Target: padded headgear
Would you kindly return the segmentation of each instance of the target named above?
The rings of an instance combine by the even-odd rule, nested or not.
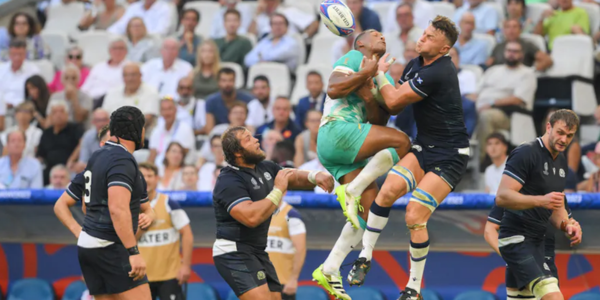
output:
[[[141,149],[144,145],[142,134],[145,123],[145,118],[142,112],[138,108],[131,106],[123,106],[112,112],[110,119],[110,131],[112,136],[135,142],[135,150]]]

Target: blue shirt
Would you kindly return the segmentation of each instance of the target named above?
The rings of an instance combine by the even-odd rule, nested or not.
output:
[[[372,10],[367,7],[363,7],[362,12],[358,21],[363,30],[367,30],[372,29],[376,30],[380,32],[382,31],[382,27],[378,14]]]
[[[283,135],[284,140],[288,140],[294,142],[296,138],[302,131],[299,125],[298,125],[293,121],[289,119],[287,126],[281,131],[282,137]],[[274,129],[275,125],[275,120],[259,127],[256,131],[256,138],[262,143],[262,137],[266,132],[266,131]]]
[[[8,189],[39,189],[43,188],[43,174],[41,164],[37,159],[30,157],[22,157],[19,163],[17,172],[13,174],[10,164],[10,160],[9,156],[0,157],[0,185]]]
[[[250,67],[260,62],[276,62],[286,64],[291,71],[297,68],[299,55],[298,48],[299,47],[295,39],[285,34],[277,43],[273,43],[273,36],[268,36],[261,40],[246,56],[244,61],[246,66]]]
[[[458,41],[455,43],[454,47],[458,50],[461,64],[478,65],[483,65],[488,57],[488,44],[484,40],[478,39],[474,37],[465,44],[461,46]]]
[[[215,125],[223,124],[229,123],[228,116],[229,110],[225,104],[220,91],[211,95],[206,98],[206,113],[209,113],[213,115],[215,119]],[[244,92],[238,90],[236,93],[236,100],[248,103],[255,98],[254,97]]]
[[[470,11],[474,16],[476,25],[475,32],[480,33],[486,33],[491,30],[495,31],[498,27],[499,21],[499,16],[497,10],[492,6],[486,3],[482,3],[474,9],[470,9],[468,3],[457,9],[454,15],[453,20],[458,25],[462,16],[466,11]]]
[[[195,34],[192,42],[193,46],[192,52],[188,52],[188,50],[187,46],[184,42],[180,48],[178,57],[183,60],[184,60],[188,62],[193,66],[197,65],[196,64],[196,60],[198,47],[201,43],[202,42],[202,38],[198,35]],[[183,42],[183,35],[180,35],[179,40]]]
[[[305,124],[306,115],[309,110],[318,110],[323,112],[324,104],[326,96],[326,93],[322,93],[316,98],[318,99],[313,99],[310,95],[305,97],[301,98],[296,106],[295,112],[296,118],[296,122],[300,127],[304,129],[305,127],[304,122]]]

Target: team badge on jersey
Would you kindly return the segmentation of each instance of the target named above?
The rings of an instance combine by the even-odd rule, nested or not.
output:
[[[543,174],[545,175],[549,175],[548,167],[548,163],[546,161],[544,164],[544,169]]]
[[[559,170],[559,176],[563,178],[566,176],[565,172],[561,167]]]
[[[258,271],[257,273],[257,276],[258,280],[263,280],[265,279],[265,275],[264,271],[260,270],[262,271]]]
[[[272,176],[267,172],[265,172],[264,175],[265,179],[268,181],[272,179]]]

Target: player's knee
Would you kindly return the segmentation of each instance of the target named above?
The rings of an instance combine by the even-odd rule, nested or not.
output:
[[[553,299],[561,299],[562,295],[559,288],[558,284],[558,280],[554,277],[550,276],[543,276],[533,281],[529,284],[529,288],[537,299],[542,299],[546,300]],[[559,293],[555,295],[551,295],[551,294]],[[560,296],[557,295],[560,294]]]
[[[377,203],[381,206],[388,207],[392,205],[401,195],[403,191],[403,189],[402,185],[394,184],[385,184],[379,192],[377,199]]]
[[[535,297],[529,290],[525,289],[520,290],[516,289],[507,288],[507,300],[526,299],[536,299]]]
[[[439,206],[437,199],[433,195],[422,189],[416,188],[412,194],[410,199],[410,203],[415,203],[411,206],[417,208],[422,211],[421,207],[425,207],[429,210],[429,214],[423,213],[422,214],[427,216],[434,211]]]
[[[411,148],[411,144],[410,139],[407,134],[399,130],[398,134],[394,135],[393,138],[394,143],[394,147],[397,151],[399,156],[402,157],[406,155],[410,150]]]
[[[422,230],[426,229],[427,218],[418,207],[409,204],[407,207],[405,215],[405,221],[409,230]]]

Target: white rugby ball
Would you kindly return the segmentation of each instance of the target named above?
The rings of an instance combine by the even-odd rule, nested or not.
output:
[[[353,14],[346,4],[339,0],[325,0],[320,5],[320,12],[321,18],[326,27],[334,34],[338,36],[347,36],[353,33],[356,28],[356,23]]]

